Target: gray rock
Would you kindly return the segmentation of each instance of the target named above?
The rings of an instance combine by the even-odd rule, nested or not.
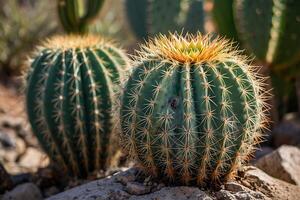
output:
[[[245,173],[244,177],[241,181],[241,184],[250,189],[253,191],[261,192],[264,195],[268,197],[273,200],[283,200],[281,199],[289,200],[293,200],[300,199],[300,187],[283,181],[272,177],[267,174],[261,170],[257,168],[253,167],[245,167]]]
[[[4,131],[0,130],[0,147],[3,148],[13,148],[15,147],[15,143],[13,139],[6,133]]]
[[[51,187],[46,189],[45,188],[44,195],[45,197],[49,197],[53,195],[58,194],[60,192],[58,188],[54,186]]]
[[[229,191],[234,192],[245,191],[247,188],[242,185],[239,184],[235,182],[229,182],[225,184],[225,189]]]
[[[236,200],[235,196],[228,191],[224,190],[219,190],[221,191],[216,192],[215,197],[216,195],[217,200]]]
[[[272,153],[263,157],[256,162],[256,166],[264,171],[270,175],[274,177],[293,184],[300,185],[300,149],[296,147],[284,145],[285,146],[282,146]]]
[[[151,187],[149,186],[144,186],[143,184],[137,183],[133,183],[129,182],[126,184],[125,191],[132,195],[141,195],[145,194],[150,193],[151,189]]]
[[[12,190],[4,194],[2,200],[42,200],[43,198],[41,193],[39,189],[35,184],[31,183],[27,183],[20,185],[15,188]]]
[[[208,191],[204,191],[197,187],[190,187],[184,186],[170,187],[160,184],[155,183],[151,186],[145,185],[141,183],[134,181],[132,177],[135,173],[136,170],[132,168],[116,174],[111,177],[87,183],[51,197],[47,200],[66,200],[77,199],[86,200],[90,199],[109,200],[172,200],[176,199],[185,200],[211,200],[215,199],[230,200],[251,200],[258,199],[263,200],[278,199],[300,199],[300,187],[299,187],[271,177],[262,171],[254,167],[247,167],[244,172],[244,176],[240,182],[228,182],[223,189],[217,192]]]

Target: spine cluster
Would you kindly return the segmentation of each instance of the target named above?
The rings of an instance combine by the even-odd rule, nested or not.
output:
[[[165,34],[169,32],[180,31],[193,32],[200,31],[204,31],[204,17],[203,2],[198,0],[151,0],[153,1],[145,0],[126,0],[126,5],[127,15],[131,26],[137,37],[141,39],[160,33]]]

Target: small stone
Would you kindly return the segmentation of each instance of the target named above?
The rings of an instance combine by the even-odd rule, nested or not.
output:
[[[221,190],[215,193],[215,198],[216,196],[217,200],[236,200],[235,196],[228,191],[224,190]]]
[[[129,194],[136,195],[143,195],[151,192],[151,187],[147,186],[145,186],[136,182],[132,183],[128,182],[125,188],[125,192],[126,190]]]
[[[244,191],[241,191],[236,193],[235,192],[234,196],[236,200],[256,200],[256,198],[255,198],[248,193]]]
[[[136,178],[134,174],[126,174],[126,176],[118,176],[116,179],[116,181],[121,183],[122,185],[126,185],[127,183],[135,181]]]
[[[38,168],[47,166],[49,162],[49,160],[45,154],[35,148],[29,147],[24,155],[25,156],[22,156],[19,163],[20,165],[21,166],[25,168],[31,169],[31,171],[36,171]]]
[[[58,194],[60,191],[57,187],[53,186],[52,187],[45,189],[44,194],[45,197],[49,197],[53,195]]]
[[[39,189],[35,184],[31,183],[27,183],[20,185],[15,188],[12,190],[4,194],[2,200],[42,200],[43,198],[41,193]]]
[[[246,185],[251,185],[251,189],[261,193],[267,197],[271,199],[289,199],[293,200],[296,199],[300,199],[300,187],[283,181],[272,177],[267,174],[261,170],[257,168],[251,167],[244,167],[245,171],[245,176],[242,183],[247,182],[249,183]]]
[[[274,177],[293,184],[300,185],[300,149],[296,147],[291,146],[283,145],[271,154],[265,156],[258,160],[256,164],[258,168],[262,169],[264,171],[268,174]]]
[[[23,120],[22,118],[18,118],[10,116],[6,116],[6,117],[1,119],[1,123],[0,121],[2,127],[15,129],[16,130],[20,129],[22,126]]]
[[[8,148],[14,148],[15,146],[15,142],[12,137],[9,136],[6,132],[2,131],[0,131],[0,147],[7,149]]]
[[[229,182],[225,184],[225,189],[229,191],[234,192],[245,191],[246,189],[245,187],[235,182]]]
[[[12,188],[13,184],[11,177],[7,172],[3,165],[2,165],[0,161],[0,193],[2,193],[7,190]]]

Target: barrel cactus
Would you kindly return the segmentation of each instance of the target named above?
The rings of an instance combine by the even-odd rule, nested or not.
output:
[[[94,19],[96,17],[100,10],[103,4],[104,0],[85,0],[87,1],[79,0],[57,0],[58,2],[58,14],[61,22],[65,30],[70,33],[82,33],[87,32],[90,21]]]
[[[127,65],[127,60],[122,51],[116,48],[111,44],[103,39],[93,36],[57,36],[44,43],[38,50],[33,59],[27,78],[27,91],[26,95],[28,116],[33,130],[43,148],[47,153],[54,163],[74,176],[83,177],[96,170],[105,169],[115,162],[115,158],[119,152],[117,145],[116,135],[113,129],[112,111],[114,110],[114,103],[115,93],[119,86],[120,79],[123,75],[123,71]]]
[[[133,30],[137,37],[141,39],[154,35],[158,33],[167,33],[170,31],[185,31],[192,32],[203,31],[204,27],[204,21],[203,0],[137,0],[126,0],[126,7],[128,19]]]
[[[300,49],[299,45],[300,39],[300,16],[299,12],[300,6],[300,1],[296,0],[230,0],[226,1],[218,0],[214,0],[214,5],[213,14],[221,33],[228,36],[233,36],[237,33],[237,38],[248,51],[256,56],[256,58],[270,65],[273,70],[279,72],[283,70],[293,70],[293,74],[297,70],[295,66],[300,63]],[[230,8],[232,9],[225,11],[224,7]]]
[[[245,58],[232,48],[232,44],[224,39],[213,39],[209,36],[203,36],[199,33],[194,36],[188,34],[183,36],[172,34],[168,36],[161,35],[144,45],[135,60],[135,67],[124,87],[124,91],[120,106],[120,127],[122,131],[121,137],[125,148],[129,155],[133,156],[148,173],[172,183],[188,185],[204,185],[208,183],[221,183],[234,175],[238,167],[246,161],[260,139],[267,120],[265,99],[269,96],[263,89],[262,79],[255,72],[255,68],[247,64]]]

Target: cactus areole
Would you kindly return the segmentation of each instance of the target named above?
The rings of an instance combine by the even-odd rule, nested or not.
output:
[[[52,161],[59,166],[75,176],[83,177],[96,170],[105,169],[113,162],[118,150],[113,129],[112,113],[113,109],[114,94],[119,85],[119,80],[126,65],[126,58],[122,52],[104,40],[91,36],[69,36],[65,37],[56,37],[48,41],[37,51],[30,68],[27,79],[27,109],[30,122],[33,130],[43,148],[48,154]]]
[[[192,185],[204,185],[208,183],[221,183],[232,177],[240,165],[245,162],[261,138],[261,133],[267,121],[265,100],[267,96],[262,88],[263,80],[256,74],[253,66],[248,65],[246,60],[237,51],[232,48],[232,44],[222,39],[213,39],[209,36],[203,36],[199,33],[194,36],[189,35],[181,36],[173,33],[168,36],[162,35],[150,41],[142,47],[136,58],[135,67],[124,88],[124,94],[121,101],[120,120],[123,143],[129,155],[133,156],[147,173],[175,184]]]

